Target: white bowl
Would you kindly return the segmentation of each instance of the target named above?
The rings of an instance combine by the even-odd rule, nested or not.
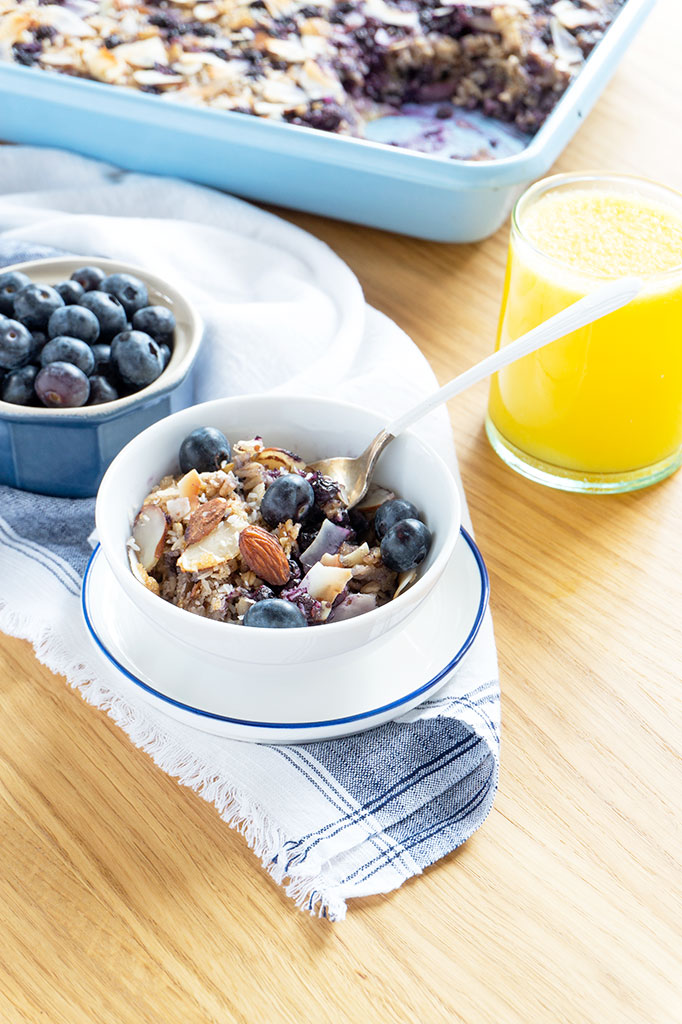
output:
[[[414,503],[432,532],[433,543],[416,582],[394,601],[356,618],[303,629],[258,629],[207,619],[179,608],[152,594],[135,579],[129,567],[126,545],[134,519],[147,493],[165,474],[178,472],[178,451],[183,438],[198,426],[213,426],[222,430],[231,442],[261,435],[267,444],[293,450],[309,462],[331,455],[357,455],[385,423],[379,414],[348,404],[319,398],[273,395],[251,395],[208,402],[179,412],[151,426],[125,446],[111,464],[99,488],[96,506],[97,532],[109,567],[142,616],[190,647],[235,661],[265,664],[288,664],[332,657],[384,638],[418,607],[437,582],[450,559],[459,536],[462,508],[454,478],[440,457],[410,431],[390,443],[378,462],[374,480]]]

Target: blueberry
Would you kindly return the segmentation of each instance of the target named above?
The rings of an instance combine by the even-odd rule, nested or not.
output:
[[[25,286],[16,296],[14,302],[14,316],[30,329],[44,330],[53,312],[57,309],[64,306],[64,299],[50,286],[31,283]]]
[[[114,296],[102,291],[92,290],[85,293],[80,301],[79,305],[91,311],[98,320],[100,329],[100,340],[109,340],[118,333],[126,329],[127,320],[125,310]]]
[[[108,379],[101,375],[95,375],[90,377],[90,393],[88,401],[88,405],[93,405],[105,403],[116,400],[119,396],[118,392]]]
[[[20,405],[29,405],[35,397],[34,382],[39,368],[33,365],[28,365],[21,368],[10,371],[2,382],[1,396],[3,401]]]
[[[28,363],[33,352],[33,338],[30,331],[21,323],[13,319],[3,318],[0,322],[0,368],[10,370],[18,368]]]
[[[160,344],[159,346],[163,361],[163,369],[165,369],[170,361],[171,357],[171,351],[168,345],[164,344]]]
[[[385,566],[395,572],[404,572],[412,569],[419,565],[427,555],[432,540],[431,533],[424,523],[414,517],[397,521],[383,537],[380,548],[382,560]]]
[[[49,341],[42,350],[40,357],[41,366],[46,367],[49,363],[60,362],[69,363],[79,368],[86,376],[90,376],[95,370],[95,358],[89,345],[85,342],[79,339],[67,336],[57,336]]]
[[[76,270],[71,276],[71,280],[76,282],[82,287],[85,292],[93,291],[99,288],[106,275],[104,271],[97,267],[93,266],[85,266]]]
[[[9,316],[13,316],[14,306],[15,295],[30,283],[30,278],[24,273],[17,271],[8,271],[0,274],[0,314]]]
[[[60,294],[66,305],[78,304],[84,293],[84,287],[75,280],[68,280],[58,283],[54,286],[56,291]]]
[[[163,359],[158,345],[149,335],[139,331],[123,331],[115,336],[111,344],[111,365],[125,383],[138,387],[144,387],[156,380],[163,370]]]
[[[196,429],[183,440],[179,452],[180,469],[184,474],[194,468],[199,472],[209,472],[217,470],[222,463],[230,460],[231,450],[229,442],[222,432],[212,427],[202,427]]]
[[[98,343],[91,346],[92,353],[95,359],[95,370],[96,374],[107,374],[109,371],[111,350],[110,345],[102,343]]]
[[[148,293],[146,285],[139,279],[129,274],[116,273],[104,278],[101,284],[101,290],[113,295],[121,304],[125,310],[128,317],[132,317],[135,312],[148,305]]]
[[[251,606],[246,613],[243,620],[244,626],[271,628],[295,628],[307,626],[307,619],[300,609],[290,602],[282,599],[267,599],[259,601]]]
[[[267,489],[261,503],[261,514],[266,523],[271,526],[275,526],[290,519],[296,522],[302,521],[312,509],[315,499],[315,495],[312,485],[302,477],[296,474],[287,474],[276,479]]]
[[[68,305],[56,310],[51,316],[48,323],[48,334],[50,338],[65,335],[79,339],[89,344],[95,343],[100,333],[99,322],[94,313],[86,307],[78,305]]]
[[[384,502],[378,509],[375,516],[374,524],[377,537],[381,539],[396,522],[406,519],[419,519],[419,512],[413,504],[403,499],[395,499]]]
[[[89,395],[89,382],[87,377],[82,371],[72,364],[64,362],[53,362],[42,368],[38,373],[35,379],[35,390],[42,403],[49,407],[79,407],[85,404]]]
[[[41,331],[32,331],[32,347],[29,361],[37,363],[40,361],[40,354],[48,339],[47,335]]]
[[[176,325],[175,317],[171,310],[163,306],[146,306],[133,313],[132,324],[134,329],[146,332],[160,344],[171,341]]]

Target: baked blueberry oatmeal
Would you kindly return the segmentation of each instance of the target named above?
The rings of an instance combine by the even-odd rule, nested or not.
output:
[[[0,59],[158,94],[159,98],[263,117],[362,138],[367,122],[413,103],[443,102],[442,117],[451,116],[452,106],[481,111],[531,134],[540,127],[626,0],[444,0],[75,0],[0,0]]]
[[[149,492],[136,516],[128,546],[131,569],[138,580],[155,594],[177,606],[207,618],[257,627],[303,627],[344,620],[372,610],[392,600],[416,578],[417,570],[429,551],[432,537],[415,506],[382,488],[375,488],[360,506],[349,511],[338,483],[309,468],[299,456],[284,449],[266,446],[259,437],[230,444],[223,434],[211,426],[195,430],[182,443],[179,453],[180,474],[166,476]]]

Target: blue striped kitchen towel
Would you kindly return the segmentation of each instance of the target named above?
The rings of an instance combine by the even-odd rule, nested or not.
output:
[[[498,775],[500,705],[495,647],[489,613],[469,653],[438,694],[398,720],[352,737],[292,746],[241,743],[195,731],[122,690],[116,672],[99,658],[90,641],[80,614],[79,593],[94,524],[94,500],[49,498],[0,486],[0,629],[32,641],[39,659],[78,688],[88,702],[105,711],[164,770],[214,804],[223,819],[242,832],[266,868],[300,906],[336,921],[344,917],[348,898],[391,891],[462,844],[483,823],[493,803]],[[160,275],[182,280],[207,322],[207,336],[197,375],[196,399],[275,388],[343,395],[393,416],[435,386],[433,375],[417,348],[392,322],[365,305],[359,286],[346,266],[311,236],[236,199],[185,183],[130,174],[62,152],[7,146],[0,151],[0,265],[59,252],[110,256],[145,265]],[[458,473],[446,414],[429,416],[420,430]]]

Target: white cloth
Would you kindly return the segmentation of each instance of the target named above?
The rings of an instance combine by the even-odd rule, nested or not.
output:
[[[495,648],[489,616],[451,684],[401,721],[353,738],[286,748],[242,744],[213,737],[180,724],[122,691],[115,672],[94,652],[81,618],[78,597],[93,502],[49,499],[0,487],[0,628],[33,641],[38,658],[81,690],[87,700],[106,711],[159,766],[215,804],[222,817],[242,831],[266,867],[301,905],[337,920],[345,914],[346,898],[390,890],[465,840],[488,814],[497,784],[499,701]],[[132,174],[58,151],[6,146],[0,152],[0,264],[53,250],[121,258],[178,282],[200,310],[208,327],[196,377],[196,401],[270,388],[342,396],[394,416],[435,386],[433,374],[414,344],[386,317],[366,306],[357,279],[327,247],[299,229],[234,198],[179,181]],[[418,432],[438,449],[457,475],[448,417],[442,409],[422,422]],[[64,524],[47,536],[30,536],[24,512],[28,499],[41,508],[43,522]]]

